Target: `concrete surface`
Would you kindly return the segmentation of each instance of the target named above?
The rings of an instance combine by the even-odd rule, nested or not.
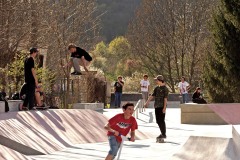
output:
[[[23,159],[46,160],[103,160],[109,150],[106,133],[102,128],[109,118],[123,111],[120,109],[104,109],[103,115],[90,110],[58,110],[17,112],[5,113],[0,114],[0,135],[9,139],[9,142],[14,141],[31,148],[43,153],[44,155],[27,155],[16,151],[5,146],[0,145],[0,159],[15,159],[19,160]],[[139,127],[137,134],[136,132],[137,140],[134,142],[126,142],[123,147],[121,158],[123,160],[166,160],[176,158],[184,160],[194,160],[210,154],[217,159],[221,156],[235,160],[239,160],[239,157],[235,158],[239,151],[232,145],[235,138],[239,138],[239,127],[230,125],[197,125],[181,124],[181,110],[178,108],[168,108],[166,114],[167,138],[165,143],[155,143],[155,139],[160,133],[159,129],[155,121],[155,116],[154,109],[149,108],[143,113],[139,114],[139,119],[137,120]],[[201,159],[211,159],[211,157],[205,157]],[[236,144],[240,141],[236,139]],[[194,157],[196,153],[197,158]]]
[[[240,104],[236,103],[232,103],[212,104],[201,104],[191,103],[187,103],[185,104],[180,104],[181,110],[181,122],[184,124],[222,124],[220,125],[227,124],[240,124]]]
[[[223,138],[203,137],[197,136],[199,137],[191,136],[184,145],[179,152],[172,157],[171,160],[220,160],[234,160],[239,159],[235,156],[234,152],[232,139],[228,138]]]
[[[240,157],[240,125],[234,125],[233,128],[232,133],[233,131],[233,139],[234,151],[236,155],[236,157]]]
[[[226,103],[222,104],[208,104],[208,107],[221,117],[221,118],[229,124],[233,124],[235,125],[240,124],[240,103]]]
[[[23,104],[23,101],[21,100],[8,100],[9,110],[10,112],[15,111],[19,111],[19,105]]]
[[[180,104],[181,110],[181,123],[184,124],[211,124],[220,125],[227,124],[227,122],[225,121],[216,113],[209,107],[209,104],[202,104],[190,103],[186,103],[184,104]]]
[[[0,101],[0,113],[4,113],[5,111],[5,102],[4,101]]]
[[[73,109],[86,109],[97,110],[104,109],[104,104],[102,103],[74,103],[73,105]]]

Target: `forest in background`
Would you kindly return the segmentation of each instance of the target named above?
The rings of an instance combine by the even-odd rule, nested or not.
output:
[[[133,19],[135,10],[140,4],[142,0],[97,0],[98,9],[97,10],[96,14],[98,15],[102,15],[101,18],[100,26],[101,26],[100,30],[100,34],[105,42],[109,42],[118,36],[124,36],[127,31],[128,26],[131,20]]]

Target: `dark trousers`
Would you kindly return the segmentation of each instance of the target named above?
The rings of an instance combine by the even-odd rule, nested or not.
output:
[[[155,111],[156,121],[160,129],[161,133],[161,134],[165,136],[166,134],[166,130],[165,117],[165,113],[162,112],[163,108],[155,108]]]
[[[34,106],[35,91],[35,84],[26,84],[26,98],[24,100],[23,105],[24,107],[28,107],[29,105],[29,110],[31,110]]]
[[[195,103],[202,104],[207,104],[207,103],[204,99],[200,98],[196,98],[191,100]]]

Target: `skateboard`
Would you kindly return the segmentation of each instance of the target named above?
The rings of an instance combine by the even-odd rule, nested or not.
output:
[[[49,106],[45,106],[41,107],[36,106],[36,108],[35,106],[36,110],[45,110],[49,109]]]
[[[156,143],[164,143],[164,138],[159,138],[158,136],[156,139]]]
[[[38,107],[40,106],[35,106],[36,110],[45,110],[49,109],[49,106],[44,106]],[[30,110],[26,107],[22,107],[22,109],[19,104],[19,111],[28,111]]]

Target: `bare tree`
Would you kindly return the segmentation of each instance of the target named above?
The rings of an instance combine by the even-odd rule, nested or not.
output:
[[[66,106],[69,100],[70,82],[69,71],[69,67],[66,71],[60,67],[64,64],[69,60],[69,55],[67,49],[67,45],[70,43],[74,43],[81,46],[87,50],[95,43],[98,35],[99,21],[100,19],[94,15],[96,8],[94,0],[91,1],[68,0],[64,1],[61,1],[61,3],[57,1],[50,6],[49,8],[49,4],[43,4],[46,6],[42,14],[46,17],[44,26],[47,30],[43,30],[42,37],[49,37],[46,39],[40,40],[43,46],[47,48],[47,61],[48,67],[57,71],[59,79],[66,78],[66,92],[63,93],[64,106]]]
[[[163,74],[172,92],[175,92],[176,83],[183,74],[188,77],[190,82],[192,82],[199,79],[201,74],[203,57],[205,53],[204,49],[207,45],[206,40],[208,36],[207,23],[211,14],[211,7],[214,1],[215,0],[199,0],[195,1],[191,0],[157,0],[151,1],[143,0],[141,5],[136,14],[135,18],[129,26],[128,38],[134,52],[142,63],[146,70],[153,75],[159,74]]]
[[[60,66],[68,60],[69,56],[66,49],[68,43],[75,43],[88,50],[95,44],[98,39],[98,33],[100,17],[95,14],[96,8],[95,0],[61,0],[63,1],[55,0],[12,0],[11,1],[5,0],[0,0],[0,63],[0,67],[4,68],[9,63],[13,60],[14,55],[21,50],[29,50],[29,48],[34,46],[40,48],[46,61],[46,67],[57,73],[59,79],[67,78],[69,82],[69,70],[63,70]],[[65,99],[69,99],[67,95]]]

